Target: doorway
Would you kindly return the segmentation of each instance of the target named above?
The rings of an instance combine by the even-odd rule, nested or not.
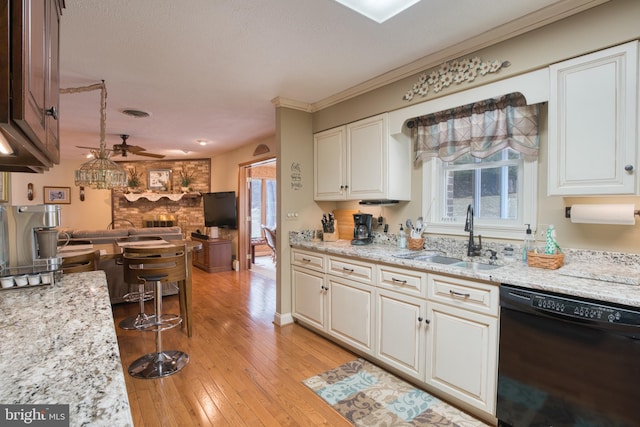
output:
[[[277,214],[276,205],[277,201],[276,192],[276,158],[270,158],[240,166],[240,178],[241,182],[239,199],[241,223],[239,227],[238,244],[238,251],[241,270],[250,269],[275,275],[275,248],[270,245],[265,235],[264,227],[275,231]]]

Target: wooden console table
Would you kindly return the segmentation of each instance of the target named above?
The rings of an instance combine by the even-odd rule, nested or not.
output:
[[[202,250],[194,251],[193,256],[193,265],[201,269],[210,273],[225,271],[230,271],[232,262],[231,249],[231,240],[225,239],[210,239],[206,240],[195,237],[191,239],[202,244]]]

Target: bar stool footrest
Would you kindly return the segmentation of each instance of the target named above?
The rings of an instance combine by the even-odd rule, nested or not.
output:
[[[142,323],[136,326],[136,329],[147,332],[157,332],[166,330],[174,328],[178,326],[182,323],[182,316],[175,314],[162,314],[158,317],[154,316],[153,322],[148,322]]]
[[[131,316],[124,319],[119,323],[119,328],[126,330],[137,330],[141,329],[145,325],[152,325],[157,323],[155,314],[148,315],[144,313],[140,313],[136,316]]]
[[[147,291],[140,293],[142,292],[132,292],[125,294],[122,298],[124,302],[140,302],[141,296],[143,301],[148,301],[154,299],[154,291]]]
[[[142,379],[156,379],[171,375],[178,372],[188,364],[189,360],[189,356],[185,352],[174,350],[167,350],[159,353],[149,353],[137,359],[129,366],[128,371],[132,377]]]

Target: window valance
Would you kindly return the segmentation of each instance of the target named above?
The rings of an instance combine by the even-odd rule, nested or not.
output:
[[[537,157],[539,144],[538,129],[539,104],[527,105],[525,97],[520,92],[497,97],[416,118],[412,129],[415,155],[415,162],[419,163],[433,157],[438,157],[444,161],[452,161],[467,153],[476,158],[486,158],[505,148],[509,147],[527,156]]]

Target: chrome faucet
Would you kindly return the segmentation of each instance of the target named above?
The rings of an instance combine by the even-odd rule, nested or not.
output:
[[[479,256],[481,252],[482,246],[481,236],[478,234],[478,244],[476,245],[474,240],[473,227],[474,213],[473,208],[471,204],[469,204],[467,210],[465,226],[464,231],[469,232],[469,238],[467,256],[473,257],[474,256]]]

